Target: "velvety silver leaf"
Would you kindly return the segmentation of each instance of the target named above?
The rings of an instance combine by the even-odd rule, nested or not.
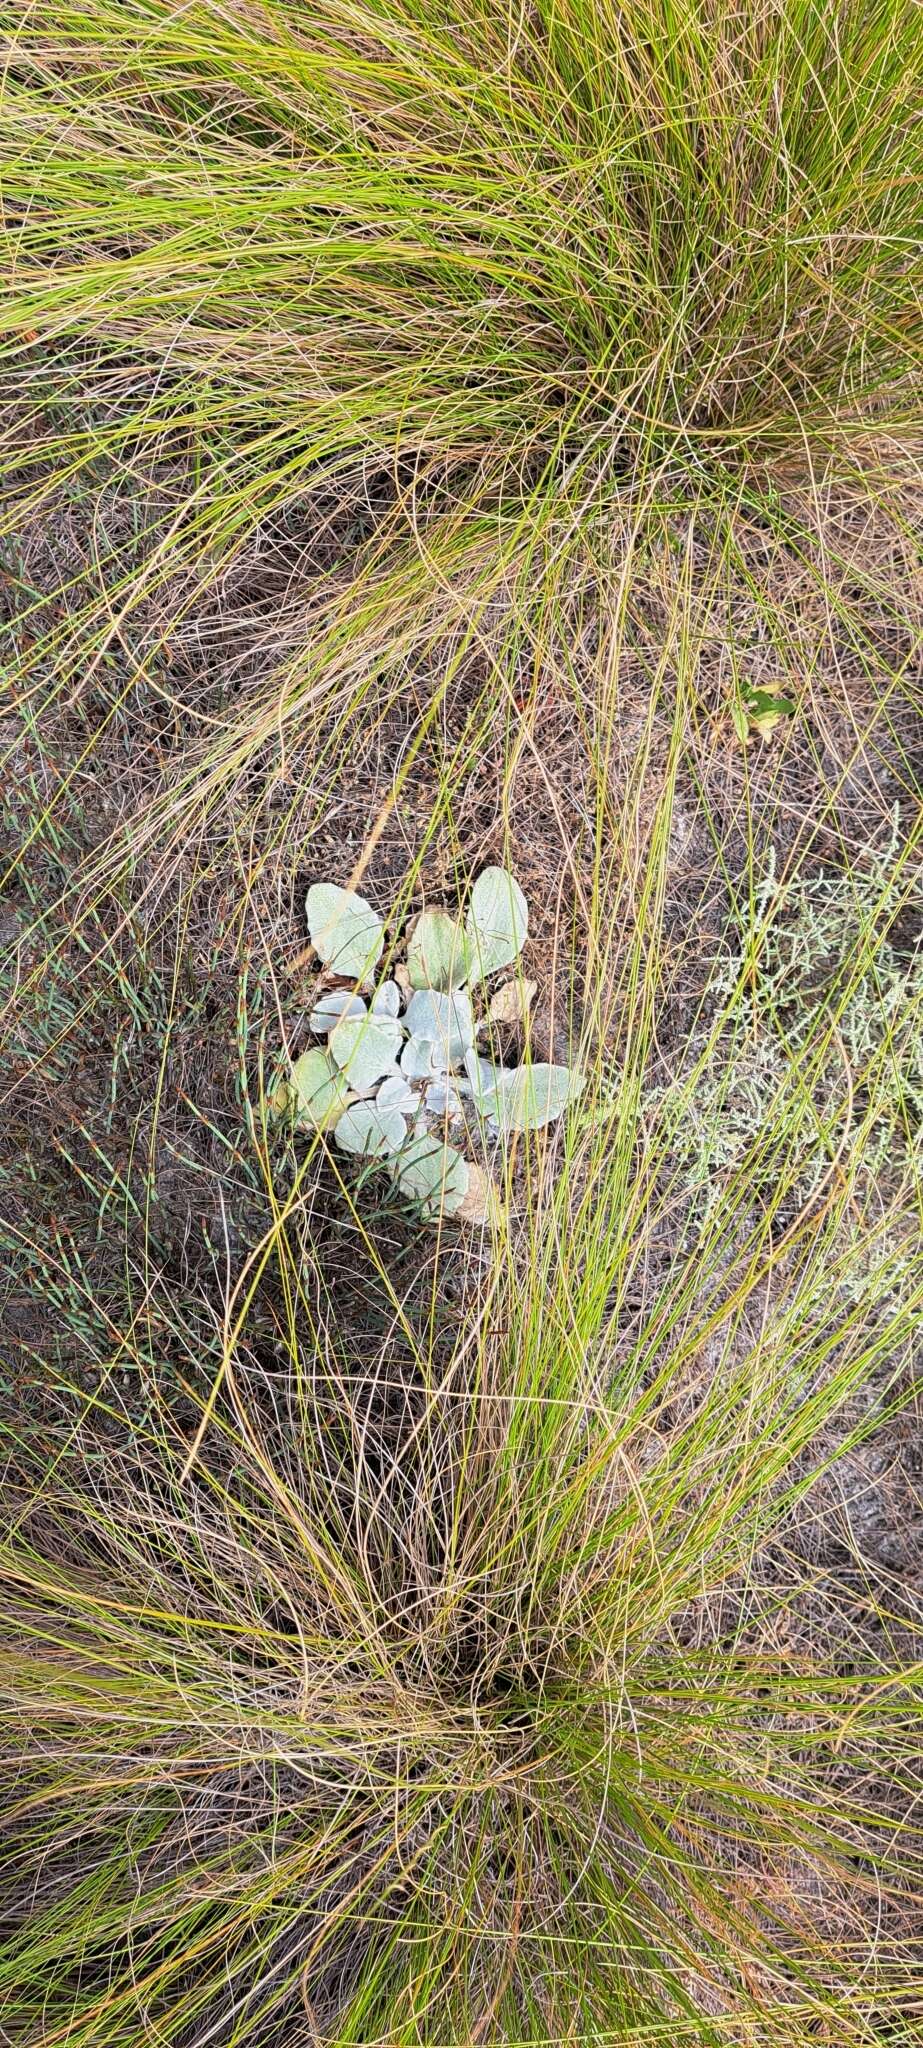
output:
[[[407,1028],[417,1037],[433,1042],[436,1046],[438,1067],[445,1069],[462,1063],[475,1037],[470,999],[465,991],[460,989],[447,993],[424,989],[415,992],[409,999],[406,1014]]]
[[[480,1092],[476,1099],[478,1110],[504,1134],[541,1128],[556,1120],[584,1086],[583,1078],[575,1069],[543,1063],[535,1063],[511,1069],[495,1068],[493,1084]]]
[[[393,1170],[400,1193],[419,1204],[425,1216],[431,1219],[454,1214],[464,1201],[469,1185],[468,1164],[457,1150],[429,1134],[423,1133],[412,1137],[395,1160]]]
[[[310,1047],[293,1063],[290,1080],[290,1099],[295,1111],[296,1121],[301,1127],[322,1130],[330,1129],[354,1098],[345,1076],[335,1068],[326,1051],[318,1047]]]
[[[448,991],[467,980],[467,962],[468,950],[465,934],[458,923],[445,910],[436,909],[422,912],[413,925],[408,941],[407,968],[413,988]]]
[[[333,1059],[346,1077],[351,1088],[359,1095],[368,1095],[383,1077],[396,1071],[396,1064],[402,1041],[400,1026],[389,1018],[367,1016],[362,1018],[345,1017],[335,1025],[328,1042]]]
[[[471,976],[481,979],[516,961],[528,932],[528,908],[522,891],[511,872],[498,867],[489,867],[482,872],[473,885],[466,921]]]
[[[373,1015],[395,1019],[400,1015],[401,1001],[401,992],[395,980],[385,980],[376,990],[371,999],[370,1009]]]
[[[413,1115],[418,1106],[418,1099],[402,1072],[384,1079],[376,1092],[375,1100],[381,1109],[395,1109],[406,1115]]]
[[[355,892],[330,883],[318,883],[309,888],[306,901],[307,919],[311,942],[324,964],[343,977],[360,981],[368,977],[383,952],[384,935],[381,920],[366,900]]]
[[[404,1045],[400,1058],[401,1073],[409,1080],[432,1080],[441,1070],[437,1060],[437,1048],[432,1038],[426,1038],[413,1034]]]
[[[359,1101],[346,1109],[337,1122],[334,1131],[334,1142],[343,1150],[354,1155],[375,1158],[391,1157],[399,1152],[407,1136],[406,1118],[395,1109],[382,1109],[378,1102]]]
[[[444,1076],[429,1084],[425,1089],[424,1102],[426,1110],[436,1117],[452,1117],[460,1113],[462,1104],[448,1076]]]
[[[342,1016],[361,1017],[366,1016],[366,1006],[361,996],[347,990],[333,989],[321,994],[309,1015],[308,1022],[309,1029],[317,1036],[328,1035]]]

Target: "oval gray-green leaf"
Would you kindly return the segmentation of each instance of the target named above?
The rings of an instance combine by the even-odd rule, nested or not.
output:
[[[455,1117],[461,1112],[462,1106],[461,1101],[448,1075],[444,1075],[429,1084],[425,1089],[424,1102],[425,1109],[431,1114],[437,1117]]]
[[[326,1051],[318,1047],[309,1047],[292,1065],[289,1089],[289,1100],[295,1111],[296,1122],[303,1128],[326,1130],[331,1128],[354,1098],[344,1075],[335,1068]]]
[[[343,1150],[353,1155],[374,1158],[389,1157],[399,1152],[407,1136],[407,1127],[404,1116],[395,1109],[383,1109],[376,1103],[360,1101],[347,1108],[340,1117],[334,1129],[334,1142]]]
[[[396,981],[388,979],[379,985],[372,997],[370,1007],[373,1015],[395,1019],[399,1016],[401,1004],[401,992]]]
[[[528,908],[522,891],[511,872],[498,867],[487,867],[473,884],[466,922],[469,960],[472,976],[482,979],[516,960],[526,939],[528,928]]]
[[[460,925],[443,908],[422,912],[412,927],[407,946],[407,967],[412,987],[417,990],[428,989],[445,992],[457,987],[467,979],[468,948],[465,935]]]
[[[355,892],[333,884],[319,883],[308,889],[306,904],[310,939],[321,960],[334,972],[344,977],[361,981],[368,977],[381,955],[383,949],[384,935],[381,921],[366,899]]]
[[[380,1109],[385,1110],[395,1109],[406,1115],[413,1115],[418,1106],[418,1100],[402,1071],[396,1075],[386,1077],[377,1090],[375,1099]]]
[[[483,1116],[489,1113],[485,1105],[492,1099],[495,1092],[502,1082],[503,1068],[478,1054],[476,1047],[472,1046],[465,1055],[464,1066],[466,1082],[458,1081],[457,1085],[462,1093],[470,1095],[476,1107]]]
[[[469,1180],[468,1164],[456,1149],[427,1133],[413,1136],[394,1161],[392,1170],[401,1193],[419,1203],[425,1216],[430,1219],[453,1214],[460,1208],[468,1192]]]
[[[432,1080],[441,1070],[438,1060],[437,1049],[433,1041],[413,1033],[405,1044],[400,1057],[400,1070],[406,1080]]]
[[[482,1088],[475,1098],[479,1111],[506,1134],[545,1127],[558,1118],[583,1087],[583,1078],[576,1069],[542,1063],[509,1069],[495,1068],[493,1084]]]
[[[474,1029],[470,998],[461,988],[444,994],[427,988],[415,992],[409,999],[405,1019],[408,1029],[415,1037],[433,1042],[436,1048],[436,1060],[444,1069],[462,1063],[473,1041]]]
[[[361,996],[347,990],[333,989],[321,994],[309,1015],[308,1022],[309,1029],[316,1035],[329,1035],[342,1016],[365,1017],[366,1006]]]
[[[378,1016],[346,1017],[339,1021],[331,1032],[328,1043],[332,1057],[354,1091],[361,1095],[370,1093],[382,1078],[394,1072],[402,1041],[401,1028],[395,1020]]]

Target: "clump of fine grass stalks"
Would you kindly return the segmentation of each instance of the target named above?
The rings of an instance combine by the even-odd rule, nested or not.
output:
[[[299,8],[280,0],[38,2],[9,14],[2,91],[6,471],[13,524],[70,494],[120,478],[134,508],[127,530],[102,510],[90,565],[63,578],[63,615],[28,638],[17,672],[28,702],[89,691],[112,663],[176,703],[165,656],[204,587],[221,587],[256,535],[270,556],[293,524],[308,539],[256,609],[265,662],[230,711],[197,694],[181,704],[181,744],[168,764],[173,801],[201,808],[217,778],[238,775],[259,745],[309,725],[319,696],[376,708],[405,685],[405,664],[439,639],[450,672],[469,649],[480,657],[487,709],[502,699],[502,665],[589,575],[611,573],[647,520],[676,505],[706,506],[724,559],[740,503],[783,526],[778,477],[863,461],[861,435],[874,428],[890,447],[914,419],[920,358],[919,13],[889,0],[862,11],[839,0],[747,0],[737,9],[653,5],[421,6],[412,0]]]
[[[7,1531],[3,1547],[4,1877],[12,1933],[0,1961],[6,2027],[23,2046],[353,2044],[738,2042],[846,2048],[914,2040],[919,2027],[923,1905],[919,1616],[898,1583],[864,1565],[837,1582],[797,1539],[815,1479],[904,1402],[921,1279],[904,1256],[914,1191],[900,1176],[866,1215],[857,1153],[838,1141],[834,1105],[825,1100],[826,1185],[807,1206],[795,1200],[802,1165],[790,1101],[772,1104],[752,1151],[760,1199],[748,1202],[745,1160],[701,1220],[680,1232],[669,1174],[673,1125],[641,1135],[638,1116],[652,1021],[642,995],[616,1093],[599,1076],[553,1163],[539,1144],[510,1174],[520,1231],[470,1258],[464,1310],[446,1330],[438,1263],[401,1291],[359,1199],[351,1212],[350,1267],[364,1261],[377,1306],[367,1325],[339,1308],[336,1265],[318,1247],[310,1156],[282,1185],[259,1093],[248,1096],[251,1140],[265,1172],[271,1221],[228,1288],[213,1384],[124,1417],[114,1372],[147,1336],[101,1331],[98,1391],[72,1423],[8,1436]],[[646,928],[624,978],[636,983]]]

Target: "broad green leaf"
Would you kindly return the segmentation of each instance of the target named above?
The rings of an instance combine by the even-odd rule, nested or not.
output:
[[[415,992],[409,999],[405,1019],[408,1030],[417,1038],[433,1042],[436,1048],[436,1064],[444,1069],[461,1063],[474,1039],[474,1027],[470,999],[464,990],[456,990],[450,993],[441,993],[428,988]]]
[[[419,990],[449,991],[467,980],[468,949],[466,938],[459,924],[443,909],[422,912],[413,926],[407,947],[407,966],[412,988]]]
[[[368,977],[382,953],[384,936],[382,922],[366,900],[355,892],[332,884],[319,883],[308,890],[306,905],[310,939],[321,960],[334,972],[342,977],[360,981]]]
[[[394,1155],[399,1152],[407,1136],[407,1127],[404,1116],[396,1109],[384,1109],[376,1102],[359,1101],[345,1110],[337,1122],[334,1131],[334,1142],[343,1150],[354,1155],[378,1158]]]
[[[392,1168],[399,1189],[406,1197],[419,1203],[425,1216],[431,1219],[454,1214],[461,1206],[468,1191],[469,1181],[469,1165],[459,1152],[439,1139],[426,1133],[413,1136],[396,1158]]]
[[[326,1051],[318,1047],[309,1047],[292,1065],[288,1099],[294,1108],[297,1123],[302,1127],[323,1130],[331,1128],[354,1097],[343,1074],[335,1068]]]
[[[527,935],[528,925],[528,908],[522,891],[511,872],[498,867],[489,867],[477,878],[472,890],[466,922],[470,966],[473,977],[482,979],[516,960]]]
[[[394,1072],[402,1042],[401,1028],[395,1020],[376,1016],[355,1017],[346,1016],[336,1024],[329,1037],[329,1046],[332,1057],[354,1091],[359,1095],[369,1094],[383,1077]]]

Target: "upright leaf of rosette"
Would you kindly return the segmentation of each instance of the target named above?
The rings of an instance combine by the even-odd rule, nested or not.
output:
[[[472,980],[483,979],[518,959],[528,931],[528,909],[524,895],[515,878],[508,870],[490,866],[482,872],[473,885],[466,921],[470,976]]]
[[[465,933],[455,919],[442,909],[423,911],[415,922],[409,935],[407,951],[407,970],[413,988],[446,992],[465,983],[468,970],[468,944]]]
[[[306,904],[308,926],[311,942],[323,963],[334,973],[344,978],[360,982],[368,980],[383,951],[384,935],[382,922],[369,903],[354,891],[326,883],[318,883],[308,890]]]

